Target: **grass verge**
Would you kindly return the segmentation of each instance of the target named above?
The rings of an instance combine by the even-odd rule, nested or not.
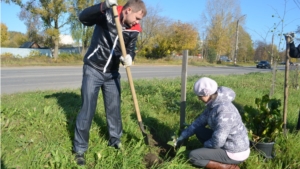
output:
[[[1,168],[78,168],[74,161],[74,157],[71,152],[76,116],[80,108],[81,101],[79,89],[73,90],[45,91],[1,95]],[[151,147],[145,145],[137,122],[129,85],[125,80],[122,84],[122,116],[124,133],[122,139],[124,151],[119,151],[107,146],[108,135],[102,97],[100,93],[97,108],[90,132],[89,148],[86,154],[87,162],[86,166],[79,168],[122,168],[126,169],[137,168],[141,169],[146,168],[171,169],[180,168],[188,169],[193,167],[188,163],[187,154],[190,150],[201,147],[199,143],[194,136],[190,138],[186,147],[186,151],[175,154],[171,154],[173,150],[158,146]],[[135,87],[143,121],[158,142],[165,143],[171,140],[171,136],[179,129],[181,81],[179,78],[176,79],[135,80]],[[250,169],[264,168],[269,169],[300,169],[300,158],[299,154],[300,144],[300,135],[295,131],[300,104],[299,99],[300,91],[290,86],[288,101],[288,115],[287,124],[289,132],[286,136],[280,135],[276,141],[275,148],[276,157],[271,160],[266,160],[256,151],[252,150],[250,158],[240,165],[241,168]],[[270,92],[272,74],[268,73],[251,73],[244,75],[209,76],[217,81],[220,86],[227,86],[233,89],[237,95],[234,103],[242,114],[244,105],[254,105],[254,99]],[[204,109],[204,105],[198,101],[192,90],[193,84],[200,76],[192,76],[187,79],[186,110],[186,123],[191,123]],[[284,74],[278,72],[274,97],[280,99],[283,104]],[[148,164],[145,158],[150,153],[155,153],[160,159],[161,163]]]

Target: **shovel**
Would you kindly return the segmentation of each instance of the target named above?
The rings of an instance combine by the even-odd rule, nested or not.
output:
[[[135,108],[138,121],[140,129],[141,129],[144,139],[146,145],[150,144],[149,143],[149,139],[144,127],[141,116],[139,107],[133,82],[131,73],[130,68],[128,65],[125,69],[126,69],[126,71],[128,79],[130,86],[131,91],[134,103]],[[127,56],[123,37],[122,30],[116,6],[113,6],[112,8],[118,33],[120,45],[121,45],[122,54],[124,58]]]

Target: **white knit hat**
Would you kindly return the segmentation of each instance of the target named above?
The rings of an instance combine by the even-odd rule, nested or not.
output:
[[[217,91],[218,87],[218,86],[217,82],[212,79],[211,79],[207,77],[203,77],[201,78],[197,81],[195,82],[194,87],[194,93],[198,96],[208,96],[213,94]]]

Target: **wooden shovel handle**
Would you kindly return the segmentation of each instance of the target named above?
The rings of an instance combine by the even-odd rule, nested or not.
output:
[[[131,73],[130,68],[128,65],[126,68],[126,71],[128,79],[130,86],[131,91],[133,99],[136,112],[137,117],[140,124],[142,121],[142,119],[140,114],[140,110],[138,104],[138,103],[134,86]],[[117,8],[118,7],[114,6],[112,7],[114,16],[117,29],[120,43],[123,57],[125,58],[127,54],[126,55],[126,50],[123,37],[122,30],[122,29],[119,18]]]

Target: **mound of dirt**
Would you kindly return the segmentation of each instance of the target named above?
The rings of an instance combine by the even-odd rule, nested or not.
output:
[[[164,161],[159,158],[159,157],[152,153],[148,153],[150,154],[146,154],[144,157],[144,163],[145,163],[147,168],[150,168],[154,165],[158,165],[162,163]]]
[[[176,153],[174,150],[174,148],[161,140],[155,135],[155,131],[154,130],[150,130],[151,134],[147,134],[146,138],[145,139],[150,148],[152,147],[156,147],[157,148],[152,148],[158,152],[153,153],[149,153],[144,156],[144,163],[145,163],[147,168],[151,168],[154,165],[158,165],[164,162],[163,161],[162,159],[167,158],[169,159],[175,157]],[[157,154],[159,155],[156,155]]]

